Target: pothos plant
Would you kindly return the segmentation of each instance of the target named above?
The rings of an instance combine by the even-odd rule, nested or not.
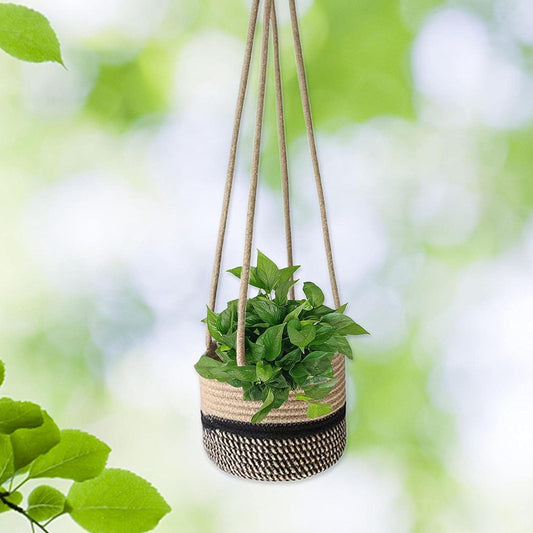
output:
[[[250,285],[258,289],[258,294],[247,301],[245,322],[246,366],[238,366],[236,360],[238,312],[238,300],[229,301],[226,308],[218,314],[207,307],[207,316],[203,321],[207,323],[208,329],[216,344],[214,352],[202,355],[195,366],[198,373],[206,379],[214,379],[243,389],[243,400],[248,401],[261,401],[262,405],[252,418],[253,423],[261,422],[271,410],[281,407],[288,399],[290,391],[295,391],[297,400],[308,403],[307,417],[314,418],[327,414],[333,409],[324,399],[333,389],[337,381],[334,377],[332,363],[335,354],[343,354],[352,360],[353,353],[346,336],[367,334],[366,330],[344,314],[346,304],[336,310],[324,305],[324,294],[318,286],[311,282],[303,283],[304,299],[295,300],[289,299],[289,291],[298,280],[292,279],[300,266],[281,268],[258,250],[257,266],[250,269]],[[241,278],[242,266],[227,271]]]
[[[161,495],[149,482],[129,471],[115,468],[105,468],[111,450],[109,446],[94,436],[79,430],[67,429],[61,431],[48,413],[36,404],[0,397],[0,513],[13,512],[27,520],[32,532],[49,532],[50,523],[64,515],[68,515],[85,530],[94,533],[140,533],[153,530],[159,522],[171,509]],[[73,481],[67,494],[48,484],[53,478]],[[25,498],[22,491],[29,482],[35,486]],[[4,380],[4,365],[0,360],[0,385]]]

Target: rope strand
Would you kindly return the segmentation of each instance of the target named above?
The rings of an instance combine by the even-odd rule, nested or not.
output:
[[[252,6],[248,29],[246,45],[236,110],[226,180],[219,230],[216,247],[215,258],[212,275],[209,303],[209,308],[215,312],[215,308],[219,282],[223,250],[228,218],[231,195],[235,173],[235,166],[237,154],[237,150],[248,83],[256,29],[260,0],[254,0]],[[207,353],[213,354],[214,350],[213,341],[208,329],[206,335],[206,341]]]
[[[256,120],[252,164],[245,237],[245,243],[239,297],[238,312],[237,347],[236,353],[237,365],[242,366],[246,365],[245,350],[245,328],[246,308],[250,270],[251,252],[252,248],[255,210],[258,179],[261,147],[267,71],[269,35],[270,31],[270,18],[272,6],[272,0],[265,0],[261,57],[260,73]]]
[[[276,11],[275,0],[273,0],[271,14],[273,41],[275,82],[278,134],[280,159],[282,182],[283,207],[287,252],[287,263],[290,268],[294,265],[293,257],[292,233],[290,209],[290,195],[288,163],[285,127],[283,98],[280,56],[279,36]],[[289,292],[290,299],[295,299],[295,290],[293,285]]]
[[[246,365],[245,348],[245,325],[252,246],[263,128],[270,33],[272,27],[277,120],[282,184],[283,205],[288,266],[293,266],[293,255],[288,162],[284,114],[279,38],[275,0],[265,0],[259,85],[253,146],[253,152],[246,224],[244,249],[238,305],[238,320],[236,354],[238,366]],[[210,293],[209,306],[214,312],[215,308],[232,190],[234,179],[238,144],[246,95],[249,79],[260,0],[253,0],[237,104],[220,221]],[[297,13],[295,0],[289,0],[290,13],[301,99],[319,203],[324,242],[334,303],[337,309],[340,305],[340,301],[333,259],[322,180],[313,126],[310,102]],[[208,331],[206,337],[207,353],[213,355],[215,344]],[[294,286],[290,291],[290,297],[294,300]]]
[[[319,201],[324,242],[332,291],[335,308],[340,307],[340,300],[332,252],[323,187],[314,131],[308,90],[307,79],[299,29],[298,17],[296,9],[295,0],[289,0],[291,20],[300,90],[301,97],[305,121],[315,178],[317,192]]]

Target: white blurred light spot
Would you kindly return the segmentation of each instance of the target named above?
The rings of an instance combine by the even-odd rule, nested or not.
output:
[[[279,24],[286,24],[290,23],[290,17],[289,2],[282,2],[276,4],[277,15]],[[314,0],[299,0],[297,3],[297,10],[299,16],[303,16],[310,9],[314,2]]]
[[[207,31],[196,36],[182,49],[175,75],[176,97],[179,105],[189,110],[193,109],[204,115],[218,115],[222,114],[230,116],[234,109],[238,87],[244,44],[237,39],[221,32],[215,31]]]
[[[479,121],[496,128],[515,128],[533,118],[533,81],[520,63],[520,58],[504,56],[491,41],[488,30],[483,22],[473,14],[456,8],[447,8],[434,13],[427,21],[415,43],[413,51],[413,73],[418,90],[439,105],[453,110],[460,116],[468,120]]]
[[[191,409],[191,404],[196,401],[199,407],[198,377],[193,367],[203,350],[204,329],[199,320],[192,323],[180,317],[179,321],[162,323],[146,342],[144,346],[126,354],[113,365],[106,376],[106,381],[114,397],[125,404],[148,412],[158,409],[171,409],[181,417],[191,421],[197,417],[197,409]]]
[[[454,246],[462,243],[470,237],[476,226],[479,218],[479,203],[477,197],[471,192],[459,185],[441,182],[430,182],[422,187],[414,201],[411,211],[411,217],[418,230],[427,242],[436,246]]]
[[[422,30],[415,44],[413,62],[415,80],[418,88],[425,94],[443,102],[470,102],[477,97],[483,87],[483,79],[490,51],[490,45],[487,30],[481,21],[473,15],[457,9],[446,9],[431,15]]]
[[[402,473],[383,457],[369,457],[365,460],[346,456],[341,463],[312,480],[308,480],[291,485],[281,484],[244,483],[238,480],[213,475],[209,477],[211,484],[217,480],[225,494],[230,490],[233,497],[225,500],[217,515],[217,527],[219,531],[249,532],[251,522],[255,533],[268,533],[272,531],[272,521],[258,519],[264,512],[264,502],[268,501],[271,508],[276,509],[277,521],[283,525],[279,530],[284,532],[317,531],[334,531],[340,533],[406,533],[412,530],[412,519],[402,478]],[[242,517],[236,521],[236,515]]]
[[[148,0],[93,0],[89,2],[54,0],[27,0],[24,4],[45,13],[50,19],[54,27],[62,37],[61,41],[80,41],[85,38],[99,36],[107,31],[112,35],[118,35],[134,43],[139,44],[151,36],[163,21],[168,8],[169,0],[159,0],[155,2]]]
[[[524,43],[531,45],[533,44],[533,2],[530,0],[504,0],[500,2],[499,10],[505,18],[515,36]]]
[[[455,406],[462,444],[461,454],[457,459],[463,475],[481,486],[493,485],[497,487],[516,483],[533,473],[533,459],[530,452],[533,447],[533,427],[531,423],[529,406],[533,405],[533,339],[531,327],[533,312],[533,263],[527,254],[527,247],[518,247],[496,261],[481,263],[467,271],[458,287],[455,301],[447,313],[442,332],[446,352],[442,373],[445,389]],[[532,237],[526,236],[526,242]]]
[[[31,65],[21,64],[22,84],[22,93],[26,104],[32,112],[37,115],[50,117],[67,117],[75,113],[85,105],[86,99],[92,87],[98,73],[97,59],[95,54],[70,54],[68,50],[62,55],[68,69],[68,73],[63,69],[54,64],[49,63],[42,65],[42,68],[36,69]]]
[[[57,281],[63,283],[69,278],[78,278],[80,274],[89,274],[96,275],[101,269],[110,265],[124,262],[143,245],[148,235],[146,225],[147,213],[151,208],[145,197],[140,193],[136,193],[127,183],[92,175],[79,177],[50,188],[35,196],[27,205],[24,222],[26,241],[37,262]]]

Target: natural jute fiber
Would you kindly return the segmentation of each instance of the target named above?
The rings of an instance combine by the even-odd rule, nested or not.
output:
[[[242,400],[243,390],[215,380],[200,377],[201,395],[201,409],[204,415],[214,416],[224,419],[249,423],[253,415],[261,406],[261,402],[247,401]],[[309,420],[306,415],[307,409],[307,402],[296,400],[294,392],[290,391],[289,398],[279,409],[272,410],[263,421],[255,425],[270,424],[292,424]],[[330,404],[335,412],[346,403],[345,384],[345,356],[340,354],[335,356],[333,363],[334,375],[338,380],[334,388],[324,400]]]
[[[256,425],[251,423],[252,416],[261,407],[261,402],[243,401],[243,390],[222,382],[200,378],[203,443],[208,456],[221,469],[236,476],[263,481],[292,481],[315,475],[336,463],[343,453],[346,443],[346,405],[345,356],[337,353],[333,360],[334,376],[337,380],[334,388],[323,400],[331,405],[332,413],[310,420],[307,416],[307,402],[297,400],[294,392],[290,392],[288,401],[279,408],[272,410],[264,420]],[[275,0],[264,0],[264,6],[257,101],[248,199],[238,309],[236,359],[239,366],[246,365],[245,346],[245,323],[257,194],[261,154],[270,36],[272,41],[278,137],[287,259],[288,266],[294,265],[290,205],[290,189],[287,144],[286,140],[279,35]],[[237,152],[250,71],[260,4],[261,0],[253,0],[251,11],[232,136],[208,307],[215,311],[225,238],[236,165]],[[296,63],[302,106],[311,156],[319,205],[323,236],[334,306],[338,309],[340,302],[328,225],[326,206],[315,138],[295,0],[289,0]],[[214,358],[216,344],[207,332],[206,338],[206,353]],[[289,297],[295,299],[294,287],[290,289]]]
[[[311,421],[306,417],[307,403],[297,400],[293,391],[289,396],[289,400],[278,409],[272,410],[260,424],[250,424],[251,416],[260,406],[262,402],[248,402],[242,400],[242,390],[226,383],[200,378],[201,384],[203,439],[204,447],[211,460],[222,470],[240,477],[265,481],[291,481],[305,478],[319,473],[335,464],[343,454],[346,442],[345,407],[345,355],[337,354],[333,360],[334,374],[339,380],[325,400],[334,408],[332,413]]]
[[[263,433],[254,428],[252,424],[243,424],[239,427],[231,427],[226,421],[210,417],[203,417],[203,439],[205,450],[213,462],[221,469],[236,476],[263,481],[294,481],[320,473],[335,464],[343,454],[346,443],[346,428],[344,407],[323,421],[322,426],[312,422],[289,425],[273,425]],[[285,434],[278,432],[280,428],[285,430]]]

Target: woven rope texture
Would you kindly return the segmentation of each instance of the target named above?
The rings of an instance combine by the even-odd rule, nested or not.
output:
[[[212,461],[223,471],[243,478],[264,481],[294,481],[315,475],[329,468],[337,462],[343,454],[346,444],[346,423],[344,418],[330,428],[321,430],[314,434],[287,438],[257,438],[219,429],[204,428],[203,433],[204,448]]]

